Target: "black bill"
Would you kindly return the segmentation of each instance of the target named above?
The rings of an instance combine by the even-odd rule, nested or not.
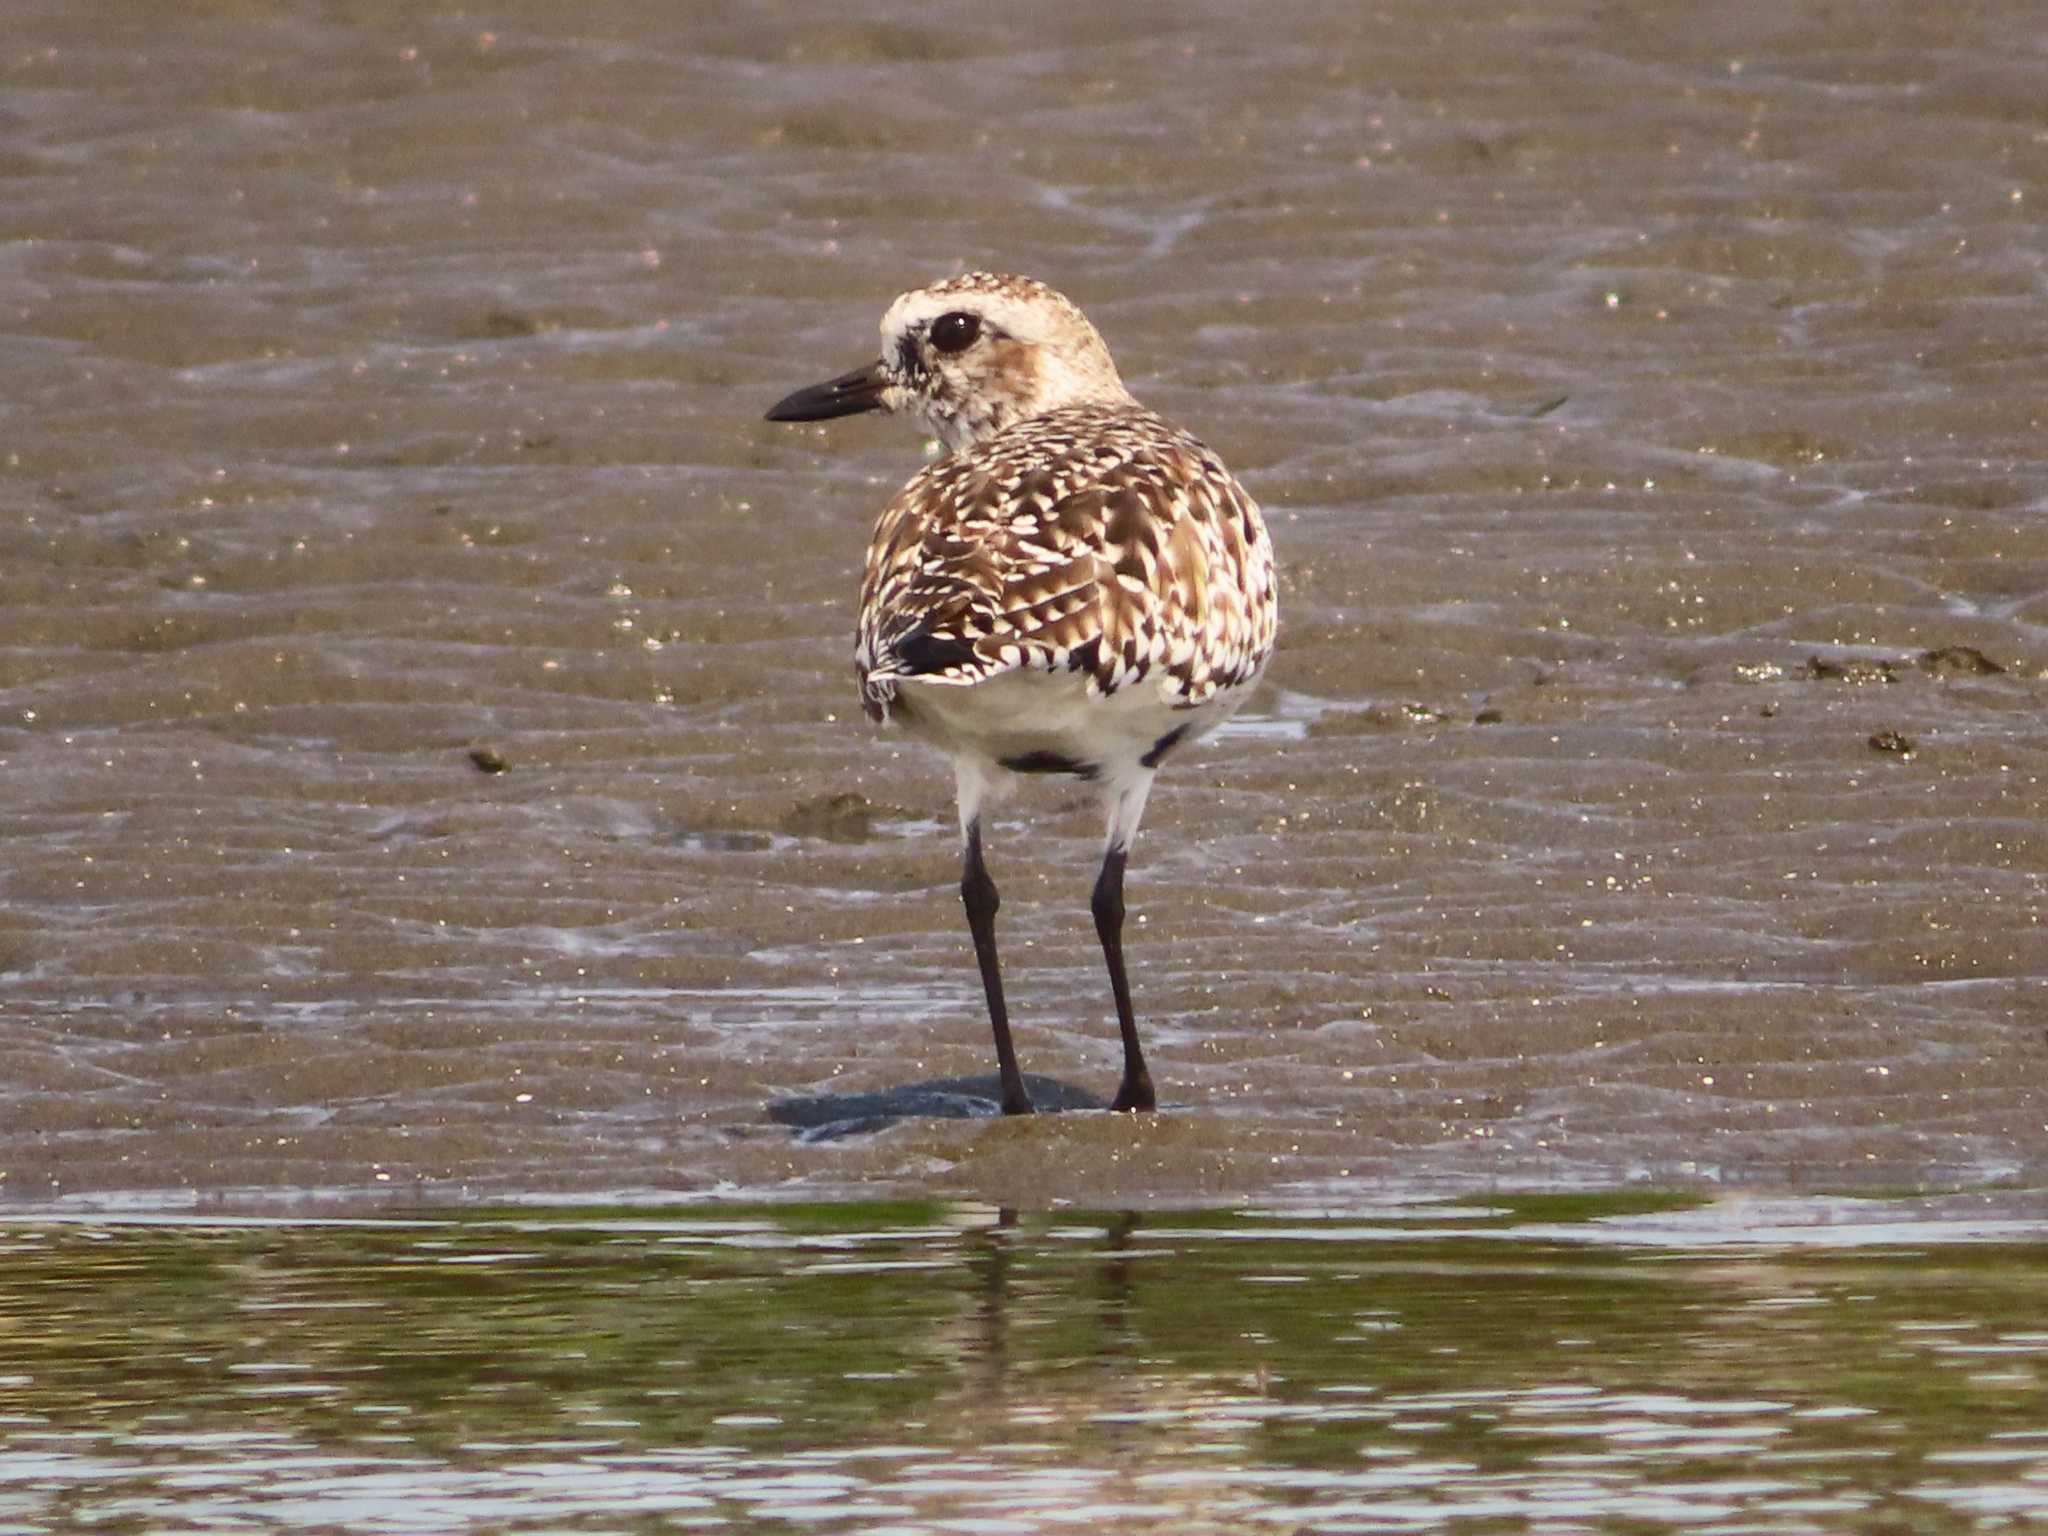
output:
[[[802,422],[827,420],[882,408],[881,396],[888,383],[882,362],[878,361],[825,382],[797,390],[776,403],[766,414],[766,420],[782,422]]]

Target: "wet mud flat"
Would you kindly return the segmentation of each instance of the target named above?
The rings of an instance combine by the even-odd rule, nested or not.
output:
[[[1052,8],[1027,48],[1000,23],[884,6],[858,20],[673,20],[639,5],[327,15],[288,5],[111,30],[61,4],[13,13],[0,140],[0,1203],[457,1200],[520,1194],[907,1191],[1104,1206],[1536,1184],[2026,1188],[2048,1167],[2047,456],[2043,449],[2038,219],[2048,178],[2031,5],[1867,8],[1856,30],[1780,8],[1554,7],[1506,18],[1417,6],[1299,8],[1293,35],[1250,47],[1233,11]],[[775,1109],[976,1077],[991,1053],[957,899],[947,775],[859,721],[845,656],[865,528],[919,450],[880,421],[791,433],[757,419],[785,389],[864,359],[881,304],[909,283],[971,264],[1033,271],[1072,293],[1101,325],[1136,392],[1213,442],[1269,510],[1283,567],[1284,633],[1267,688],[1239,722],[1163,779],[1131,868],[1133,985],[1166,1114],[1146,1123],[1081,1112],[1018,1125],[935,1115],[823,1137]],[[1086,798],[1043,786],[994,832],[1006,962],[1025,1068],[1096,1096],[1114,1086],[1116,1034],[1085,909],[1097,828]],[[957,80],[967,70],[1016,143],[963,135]]]
[[[1969,1203],[1635,1197],[1389,1202],[1315,1214],[1256,1208],[1142,1218],[1071,1210],[1040,1218],[946,1202],[428,1213],[350,1222],[26,1218],[0,1222],[0,1322],[13,1342],[0,1386],[0,1509],[17,1529],[262,1527],[437,1532],[615,1529],[1108,1531],[1986,1530],[2048,1515],[2048,1437],[2042,1432],[2041,1217],[1987,1219]]]

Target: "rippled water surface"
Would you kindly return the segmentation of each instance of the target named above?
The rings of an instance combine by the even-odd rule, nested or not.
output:
[[[1987,1530],[2048,1518],[2040,1224],[1960,1221],[1938,1228],[1872,1201],[1756,1202],[1686,1211],[1671,1203],[1542,1199],[1490,1205],[1410,1205],[1310,1216],[1252,1211],[1150,1219],[1085,1215],[1026,1220],[974,1206],[780,1207],[322,1223],[20,1224],[0,1228],[0,1529],[42,1530],[652,1531],[1557,1531],[1841,1532]]]
[[[0,1202],[231,1191],[937,1190],[1017,1203],[1339,1197],[1395,1172],[1423,1186],[1656,1180],[1831,1188],[2031,1178],[2048,1162],[2046,669],[2048,46],[2038,3],[1302,4],[1253,23],[1240,5],[798,6],[219,3],[128,8],[7,0],[0,70]],[[872,514],[919,459],[899,425],[769,426],[767,402],[869,356],[880,309],[901,288],[970,265],[1032,271],[1073,294],[1102,326],[1136,391],[1213,442],[1269,508],[1284,569],[1285,632],[1269,685],[1239,724],[1163,780],[1133,866],[1135,988],[1168,1117],[1150,1128],[1074,1114],[1026,1128],[931,1120],[852,1138],[803,1138],[769,1116],[777,1102],[986,1072],[991,1051],[956,898],[948,774],[859,720],[847,666],[854,577]],[[995,832],[1006,954],[1026,1069],[1106,1094],[1117,1038],[1086,913],[1097,820],[1084,796],[1047,789]],[[1620,1397],[1574,1420],[1518,1399],[1405,1407],[1422,1453],[1515,1467],[1504,1424],[1631,1421]],[[305,1451],[390,1432],[384,1384],[274,1447],[350,1498],[371,1472]],[[212,1288],[331,1262],[274,1235],[178,1240]],[[164,1238],[25,1238],[66,1275]],[[866,1489],[900,1480],[911,1450],[816,1472]],[[770,1428],[738,1426],[760,1476],[800,1490]],[[1265,1438],[1307,1445],[1324,1429],[1245,1410]],[[654,1500],[697,1474],[635,1462]],[[1598,1480],[1596,1462],[1499,1476]]]

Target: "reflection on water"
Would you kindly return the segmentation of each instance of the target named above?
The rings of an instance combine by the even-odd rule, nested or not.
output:
[[[895,1531],[1572,1529],[1840,1530],[1977,1528],[1979,1519],[2048,1517],[2048,1422],[2042,1415],[2041,1247],[1891,1241],[1908,1229],[1865,1229],[1863,1247],[1674,1246],[1686,1222],[1570,1221],[1581,1212],[1524,1200],[1498,1208],[1414,1207],[1320,1222],[1247,1213],[1019,1220],[982,1207],[861,1206],[327,1223],[24,1223],[0,1230],[0,1528],[408,1531],[733,1528]]]

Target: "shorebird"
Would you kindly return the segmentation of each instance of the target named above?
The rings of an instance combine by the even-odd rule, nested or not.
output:
[[[1257,506],[1210,448],[1133,399],[1097,330],[1071,301],[1035,279],[975,272],[904,293],[884,313],[878,361],[786,396],[766,413],[773,422],[811,422],[875,411],[909,416],[948,450],[913,477],[880,514],[866,555],[854,659],[865,712],[944,749],[955,769],[963,850],[961,892],[986,996],[1007,1115],[1032,1111],[1012,1042],[994,931],[999,895],[984,858],[984,813],[1022,775],[1064,774],[1094,784],[1104,805],[1107,836],[1090,906],[1108,970],[1125,1056],[1113,1110],[1152,1111],[1157,1103],[1134,1019],[1122,944],[1125,862],[1161,763],[1225,721],[1255,687],[1275,640],[1276,591],[1270,542]]]

